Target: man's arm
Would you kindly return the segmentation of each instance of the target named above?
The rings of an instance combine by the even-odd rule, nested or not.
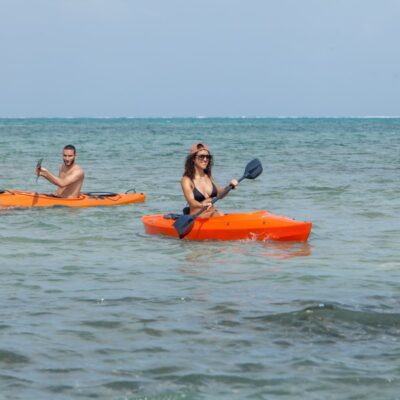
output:
[[[84,175],[83,170],[79,170],[75,171],[67,176],[67,177],[62,178],[58,177],[53,174],[48,170],[42,167],[40,170],[39,174],[50,182],[59,187],[62,188],[66,187],[75,182],[83,178]]]

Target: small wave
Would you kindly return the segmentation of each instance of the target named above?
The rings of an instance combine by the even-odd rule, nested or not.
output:
[[[230,384],[241,385],[250,385],[254,387],[262,387],[268,385],[272,385],[283,382],[284,378],[281,379],[251,378],[240,375],[235,375],[231,374],[227,375],[222,375],[212,374],[214,375],[193,373],[180,376],[168,376],[168,380],[172,378],[178,383],[187,385],[187,384],[199,386],[210,382],[214,382],[220,384],[225,384],[232,385]]]
[[[95,299],[95,300],[91,298],[81,297],[76,298],[75,301],[82,303],[91,304],[93,304],[93,301],[96,301],[97,304],[105,304],[105,302],[109,305],[128,304],[126,305],[140,303],[145,301],[146,299],[142,297],[130,296],[124,296],[126,297],[116,298],[108,298],[104,299],[104,298]]]
[[[44,368],[38,370],[45,373],[58,374],[67,374],[69,373],[82,372],[82,373],[86,370],[83,368]]]
[[[95,328],[100,328],[113,329],[118,328],[122,326],[121,322],[117,321],[98,320],[96,321],[82,321],[81,324],[87,326]]]
[[[26,364],[30,362],[30,360],[27,356],[11,351],[5,350],[1,350],[0,348],[0,364]]]
[[[310,306],[298,311],[254,317],[245,318],[261,324],[256,326],[256,329],[265,329],[264,324],[277,324],[292,328],[304,333],[317,334],[334,337],[349,337],[348,332],[350,332],[350,338],[354,332],[361,335],[364,333],[369,334],[380,333],[398,335],[400,331],[400,314],[396,313],[384,313],[365,311],[359,311],[351,310],[330,304],[317,304],[319,305]]]
[[[143,348],[139,348],[141,349],[134,350],[134,352],[139,353],[151,353],[149,354],[158,353],[165,353],[170,351],[166,349],[161,347],[145,347]]]
[[[350,185],[345,185],[341,186],[334,187],[324,186],[308,186],[304,188],[306,189],[313,192],[322,192],[330,194],[341,194],[345,192],[346,190],[350,188]]]
[[[386,313],[370,312],[349,310],[344,308],[337,307],[333,305],[323,305],[306,308],[303,312],[308,314],[312,313],[319,317],[327,317],[333,320],[356,323],[368,326],[381,327],[393,327],[400,328],[400,313]]]
[[[47,389],[49,392],[56,393],[63,393],[70,392],[74,390],[74,386],[68,385],[51,385],[53,386],[48,386]]]
[[[400,262],[396,261],[392,261],[394,262],[383,262],[383,263],[378,265],[379,268],[383,270],[393,270],[398,271],[400,268]]]
[[[371,219],[379,219],[383,218],[388,217],[388,215],[382,212],[376,211],[362,211],[364,212],[359,212],[357,215]]]
[[[139,389],[140,385],[140,384],[134,381],[126,380],[122,380],[120,381],[114,381],[104,384],[103,386],[109,389],[118,390],[124,390],[135,391]]]

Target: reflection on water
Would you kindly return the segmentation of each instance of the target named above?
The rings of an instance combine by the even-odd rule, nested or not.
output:
[[[213,263],[223,263],[223,260],[230,263],[237,257],[249,255],[264,258],[270,258],[282,260],[286,260],[297,257],[303,257],[310,256],[312,253],[310,244],[307,242],[290,242],[268,241],[249,241],[227,242],[197,242],[185,243],[187,252],[184,258],[187,263],[199,265],[208,265],[211,259]],[[218,262],[215,255],[223,257],[218,257]]]
[[[310,244],[307,242],[275,242],[269,241],[267,242],[263,242],[263,247],[265,251],[261,254],[266,257],[273,257],[284,260],[296,257],[303,257],[310,256],[312,253]]]

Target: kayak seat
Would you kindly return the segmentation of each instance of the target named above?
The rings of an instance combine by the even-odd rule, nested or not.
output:
[[[190,208],[189,206],[185,206],[182,211],[183,214],[185,215],[189,215],[190,213]]]
[[[182,215],[180,214],[172,213],[168,213],[163,215],[164,219],[169,219],[176,220]]]

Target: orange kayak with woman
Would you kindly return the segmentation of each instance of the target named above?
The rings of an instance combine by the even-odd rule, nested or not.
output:
[[[224,197],[244,179],[255,179],[263,172],[262,163],[256,158],[247,164],[244,174],[239,180],[232,179],[228,186],[222,189],[218,185],[212,175],[212,169],[213,159],[208,147],[203,143],[197,143],[192,146],[185,162],[185,168],[181,183],[184,196],[188,204],[182,215],[174,214],[162,214],[145,216],[141,218],[147,233],[152,234],[171,236],[189,240],[272,240],[295,241],[306,241],[309,236],[312,224],[308,222],[296,221],[286,217],[274,215],[264,210],[252,212],[224,214],[216,209],[214,205],[218,200]]]

